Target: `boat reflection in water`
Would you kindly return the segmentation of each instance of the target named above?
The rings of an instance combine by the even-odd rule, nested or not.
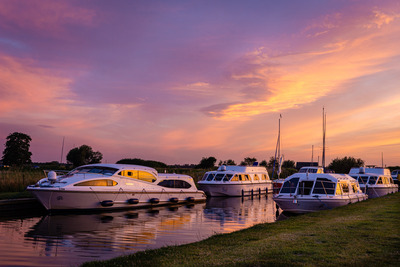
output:
[[[122,255],[130,254],[141,250],[157,248],[170,245],[177,245],[199,241],[217,233],[226,233],[250,227],[255,224],[267,222],[273,222],[277,219],[276,206],[272,199],[264,196],[252,198],[211,198],[205,203],[167,207],[159,207],[152,209],[106,212],[87,214],[51,214],[41,217],[4,221],[0,221],[0,265],[75,266],[87,261],[108,259]]]

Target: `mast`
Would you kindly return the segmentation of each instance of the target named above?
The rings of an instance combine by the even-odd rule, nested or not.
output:
[[[278,159],[278,166],[280,163],[280,121],[282,117],[280,113],[280,115],[278,127],[278,135],[276,147],[274,161],[273,165],[272,178],[274,177],[275,167],[277,161]],[[279,180],[280,170],[280,166],[279,166],[277,172],[278,178]]]
[[[312,153],[311,158],[312,166],[314,162],[313,159],[313,151],[314,145],[312,145]]]
[[[65,137],[63,137],[62,145],[61,154],[60,162],[61,164],[63,160],[63,156],[64,144]]]
[[[325,170],[325,146],[326,130],[326,114],[324,110],[324,106],[323,108],[323,144],[322,161],[322,166]]]

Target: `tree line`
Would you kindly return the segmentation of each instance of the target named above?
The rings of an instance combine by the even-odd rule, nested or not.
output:
[[[16,166],[20,166],[32,164],[31,158],[32,154],[29,150],[32,139],[29,135],[23,133],[15,132],[7,136],[2,159],[3,165]],[[102,152],[94,151],[89,145],[81,145],[70,150],[66,156],[67,162],[75,167],[88,164],[100,163],[103,158]],[[346,157],[342,158],[335,158],[329,165],[327,168],[337,173],[348,173],[352,167],[359,167],[364,166],[364,162],[361,158]],[[156,161],[135,158],[133,159],[121,159],[116,163],[123,164],[129,164],[142,165],[157,168],[166,168],[168,164]],[[212,169],[216,167],[217,159],[211,156],[212,157],[203,157],[196,166],[196,168],[205,169]],[[278,168],[278,163],[274,157],[270,157],[269,161],[263,160],[257,165],[268,167],[266,168]],[[242,160],[239,165],[246,166],[251,166],[258,160],[253,157],[247,157]],[[295,162],[292,160],[284,160],[281,167],[286,170],[295,169]],[[219,161],[218,166],[225,165],[237,165],[235,161],[231,159]]]

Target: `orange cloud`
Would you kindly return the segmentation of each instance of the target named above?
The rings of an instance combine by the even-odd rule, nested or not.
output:
[[[329,40],[315,35],[305,44],[297,48],[300,52],[277,56],[266,54],[262,48],[246,55],[247,61],[252,63],[253,68],[248,69],[247,72],[232,75],[233,79],[243,82],[247,80],[256,80],[265,85],[265,90],[272,93],[265,98],[261,99],[254,99],[248,102],[238,99],[230,100],[237,103],[227,105],[221,104],[205,109],[207,114],[225,120],[244,118],[266,113],[279,112],[289,109],[297,108],[306,104],[312,103],[321,98],[343,90],[341,86],[350,80],[380,72],[390,67],[384,65],[400,53],[400,48],[395,45],[399,42],[398,38],[400,30],[400,26],[397,19],[398,15],[388,16],[381,12],[374,11],[374,23],[380,27],[364,29],[363,25],[372,18],[367,17],[360,21],[348,19],[334,25],[332,20],[323,30],[329,31],[325,35],[329,35]],[[335,15],[334,19],[342,19],[343,16]],[[354,21],[359,23],[353,25]]]

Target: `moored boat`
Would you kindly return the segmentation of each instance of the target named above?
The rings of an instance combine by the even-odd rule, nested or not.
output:
[[[208,196],[242,196],[272,193],[272,182],[265,167],[255,166],[229,166],[221,165],[217,171],[212,171],[206,172],[201,181],[198,182],[199,189],[203,190]]]
[[[158,173],[155,169],[148,167],[136,165],[112,164],[92,164],[78,167],[64,175],[58,176],[56,172],[50,171],[47,178],[44,178],[34,185],[27,186],[27,190],[31,192],[42,204],[48,210],[64,210],[128,208],[174,204],[179,203],[205,201],[206,197],[203,191],[198,190],[193,180],[190,176],[178,174],[170,174]]]
[[[383,196],[387,194],[398,192],[398,185],[394,183],[394,181],[392,177],[389,169],[381,168],[368,168],[363,167],[359,168],[352,168],[348,174],[359,181],[358,182],[363,192],[367,193],[369,198],[374,198]]]
[[[300,213],[313,212],[321,210],[330,209],[367,199],[367,195],[362,192],[357,181],[353,178],[346,174],[320,173],[296,173],[286,178],[279,194],[273,196],[274,200],[283,211],[295,213]]]

